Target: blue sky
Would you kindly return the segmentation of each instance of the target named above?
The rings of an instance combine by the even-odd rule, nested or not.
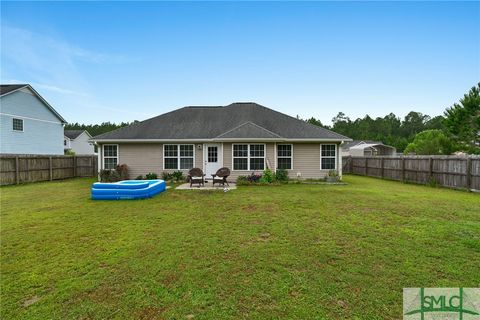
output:
[[[94,123],[142,120],[187,105],[225,105],[237,101],[254,101],[285,113],[306,118],[313,116],[327,123],[341,110],[352,118],[368,115],[374,117],[393,112],[402,117],[412,109],[434,116],[440,114],[480,80],[480,2],[472,2],[171,2],[7,2],[1,1],[1,83],[29,82],[70,122]]]

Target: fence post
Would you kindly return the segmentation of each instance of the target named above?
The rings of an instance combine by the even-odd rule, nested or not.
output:
[[[432,181],[433,181],[433,158],[431,157],[429,157],[429,180]]]
[[[27,156],[25,159],[25,165],[26,171],[25,169],[26,175],[26,181],[29,182],[30,182],[30,178],[29,163],[29,159]]]
[[[403,155],[401,158],[401,170],[402,182],[405,182],[405,159]]]
[[[49,180],[52,181],[53,179],[53,171],[52,162],[52,158],[50,155],[49,160]]]
[[[19,174],[19,158],[17,155],[15,158],[15,170],[16,184],[19,184],[20,179]]]
[[[466,162],[466,187],[469,192],[472,188],[471,187],[471,172],[472,162],[470,157],[467,157]]]
[[[349,157],[349,169],[351,174],[355,173],[353,171],[353,159],[351,155]]]
[[[92,155],[91,161],[92,167],[92,177],[95,177],[97,172],[96,167],[95,159],[95,155]]]
[[[77,164],[76,157],[74,154],[73,159],[73,177],[76,177],[77,171]]]
[[[384,158],[382,155],[381,160],[381,177],[383,180],[384,176]]]
[[[368,159],[370,158],[366,157],[365,160],[365,176],[368,176]]]

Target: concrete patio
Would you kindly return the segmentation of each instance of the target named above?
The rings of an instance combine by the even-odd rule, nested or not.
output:
[[[197,184],[193,184],[190,188],[190,183],[186,183],[182,184],[175,188],[175,189],[180,190],[219,190],[223,191],[226,189],[231,190],[235,190],[237,187],[235,183],[231,182],[229,182],[229,186],[225,185],[225,187],[216,183],[214,187],[212,186],[212,182],[210,181],[206,181],[204,186],[200,186]]]

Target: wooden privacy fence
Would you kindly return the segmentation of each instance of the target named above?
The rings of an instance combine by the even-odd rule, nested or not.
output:
[[[480,190],[480,156],[474,156],[463,157],[455,156],[408,156],[386,157],[356,157],[348,156],[342,158],[343,162],[343,173],[350,173],[354,174],[422,184],[435,184],[446,187],[473,190]]]
[[[72,156],[54,155],[50,156],[38,155],[0,155],[0,185],[7,185],[31,182],[45,181],[63,179],[77,177],[93,177],[97,175],[97,155],[84,155]]]

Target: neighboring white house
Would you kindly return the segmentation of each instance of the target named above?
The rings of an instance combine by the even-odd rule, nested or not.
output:
[[[18,84],[14,85],[0,85],[0,154],[48,154],[57,155],[64,154],[63,143],[63,134],[65,119],[37,92],[29,84]]]
[[[396,148],[392,146],[386,145],[379,141],[361,140],[353,140],[355,141],[345,143],[341,145],[341,156],[392,156],[396,155]]]
[[[93,137],[85,130],[64,130],[64,149],[73,151],[76,154],[95,154],[94,147],[93,143],[88,141]]]

